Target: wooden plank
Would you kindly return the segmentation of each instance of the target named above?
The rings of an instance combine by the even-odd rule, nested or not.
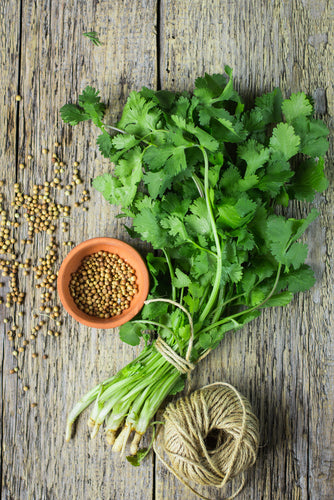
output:
[[[305,238],[309,245],[309,263],[314,269],[318,280],[312,291],[297,297],[289,307],[264,312],[260,319],[247,328],[226,337],[222,344],[195,372],[192,383],[195,388],[217,380],[230,382],[249,398],[260,420],[261,430],[261,445],[256,466],[249,472],[247,485],[238,499],[331,499],[334,490],[332,462],[333,458],[333,342],[331,335],[333,269],[329,266],[332,261],[333,219],[330,209],[333,202],[333,189],[329,188],[324,195],[317,197],[315,204],[322,214],[309,230]],[[313,94],[318,113],[333,125],[333,92],[331,84],[332,52],[330,37],[330,7],[327,1],[282,1],[265,2],[254,0],[231,2],[194,0],[185,10],[183,1],[162,2],[160,48],[161,86],[166,89],[191,90],[195,78],[205,73],[222,72],[226,63],[233,68],[237,87],[246,98],[280,85],[285,95],[301,90]],[[191,500],[196,498],[157,462],[156,499],[174,498]],[[294,216],[306,215],[306,208],[295,205],[290,209]],[[211,498],[217,498],[217,490],[200,489]],[[239,483],[237,479],[226,490],[226,496],[236,489]],[[328,154],[327,171],[331,181],[333,174],[329,167],[333,152]]]
[[[20,89],[23,99],[20,105],[18,153],[20,162],[30,153],[35,157],[18,176],[25,192],[31,192],[32,184],[53,180],[54,168],[51,161],[55,140],[62,144],[57,150],[67,164],[63,177],[71,180],[74,160],[80,161],[80,176],[87,181],[110,168],[109,163],[101,158],[94,143],[98,132],[87,124],[74,130],[60,122],[59,109],[70,97],[76,100],[79,92],[88,84],[99,88],[103,99],[112,108],[106,120],[117,118],[129,92],[144,85],[156,85],[156,41],[155,36],[156,0],[141,1],[83,2],[76,0],[71,3],[29,0],[22,3],[21,72]],[[145,498],[152,499],[152,464],[149,460],[139,469],[111,454],[102,433],[94,440],[89,439],[86,424],[88,412],[80,419],[74,440],[64,445],[66,415],[76,401],[93,385],[114,373],[138,353],[119,342],[117,331],[99,331],[80,326],[65,314],[59,338],[44,335],[48,328],[55,330],[55,322],[43,316],[47,323],[23,353],[19,355],[20,378],[14,380],[7,375],[10,364],[7,344],[4,360],[4,436],[3,496],[7,499],[91,498],[102,499],[138,498],[138,491],[145,492]],[[114,217],[118,209],[110,207],[95,190],[91,195],[90,210],[72,209],[68,234],[61,233],[59,220],[56,233],[60,242],[59,253],[62,259],[70,248],[62,246],[63,241],[70,240],[77,243],[90,237],[107,235],[129,240],[121,222]],[[7,146],[15,152],[12,94],[17,80],[15,46],[19,23],[15,2],[10,2],[3,15],[13,28],[4,54],[12,57],[12,66],[6,65],[3,59],[1,69],[8,87],[5,97],[8,131]],[[30,294],[26,302],[26,315],[21,325],[27,338],[38,319],[32,318],[32,311],[38,311],[41,303],[40,291],[33,292],[31,275],[23,284]],[[22,258],[31,257],[34,263],[45,254],[50,235],[35,238],[33,246],[26,246]],[[63,192],[50,190],[60,203],[71,205],[80,195],[84,186],[78,186],[69,202]],[[97,30],[103,46],[97,48],[82,33]],[[26,393],[21,389],[27,383],[31,388]],[[42,155],[42,148],[48,148],[50,154]],[[39,356],[34,359],[30,356],[35,350]],[[26,237],[26,225],[20,235]],[[38,403],[34,409],[29,404],[34,402]],[[13,158],[8,156],[9,167]],[[49,359],[43,359],[44,352]]]
[[[19,103],[16,99],[19,77],[20,41],[20,5],[9,5],[9,3],[1,2],[0,7],[1,41],[0,60],[2,91],[0,121],[0,179],[4,182],[4,186],[0,188],[0,192],[3,196],[2,211],[5,207],[12,192],[12,186],[15,182],[17,162],[16,139],[16,131]],[[1,415],[0,425],[1,431],[1,453],[0,464],[2,491],[3,491],[3,474],[10,474],[11,458],[4,433],[6,427],[12,443],[15,442],[16,420],[15,412],[7,413],[6,401],[11,400],[16,401],[18,394],[17,376],[8,372],[16,365],[12,355],[12,347],[6,337],[7,325],[3,322],[8,313],[4,302],[0,307],[0,325],[1,336],[0,349],[1,369],[0,378],[2,399],[0,411]],[[8,278],[1,276],[1,284],[5,285],[1,290],[1,297],[5,297],[9,291]],[[1,262],[9,257],[1,251],[0,256]],[[8,429],[8,417],[12,422]],[[0,219],[4,221],[2,214]]]

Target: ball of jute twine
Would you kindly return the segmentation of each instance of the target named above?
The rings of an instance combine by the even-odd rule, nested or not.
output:
[[[164,442],[163,447],[170,460],[169,469],[187,486],[195,493],[202,498],[207,498],[199,493],[189,485],[187,481],[192,481],[197,485],[213,486],[221,488],[231,479],[242,474],[241,486],[229,499],[235,498],[245,485],[244,471],[255,463],[259,444],[259,426],[258,419],[253,413],[249,403],[234,387],[226,383],[217,383],[198,389],[190,395],[169,404],[164,413]]]
[[[210,500],[191,486],[188,481],[192,481],[197,485],[214,486],[221,489],[231,479],[237,476],[242,475],[241,484],[237,491],[226,500],[231,500],[237,496],[243,488],[245,483],[244,472],[255,463],[259,444],[259,421],[252,411],[249,401],[236,390],[232,385],[222,382],[216,382],[193,392],[190,396],[186,396],[168,405],[163,414],[164,424],[164,437],[163,448],[170,460],[170,464],[160,455],[154,442],[154,449],[158,457],[171,472],[185,485],[198,496],[206,500]],[[187,374],[189,380],[191,371],[196,367],[189,362],[189,348],[185,359],[181,357],[167,344],[159,337],[156,344],[157,350],[182,373]],[[193,329],[192,320],[188,312],[184,310],[188,316],[192,333]]]

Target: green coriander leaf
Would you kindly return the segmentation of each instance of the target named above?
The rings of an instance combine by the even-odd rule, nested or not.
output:
[[[324,173],[324,160],[321,156],[318,161],[314,159],[309,159],[299,164],[291,186],[289,190],[290,196],[294,197],[298,200],[313,201],[316,192],[323,192],[328,186],[328,181]]]
[[[213,152],[217,150],[219,145],[215,138],[205,131],[199,127],[195,126],[190,123],[186,123],[185,119],[177,115],[172,115],[171,118],[175,124],[181,129],[195,136],[198,140],[200,144],[210,151]]]
[[[245,177],[252,175],[269,160],[270,152],[268,148],[265,148],[254,140],[255,139],[251,139],[246,142],[238,146],[238,153],[239,157],[246,161],[247,167]]]
[[[151,302],[153,303],[145,304],[143,308],[142,307],[141,315],[143,319],[148,319],[153,320],[157,318],[160,318],[167,313],[168,308],[168,304],[163,302]],[[152,296],[149,296],[148,299],[152,298]]]
[[[149,148],[144,155],[144,160],[152,165],[154,170],[161,167],[161,170],[154,172],[147,172],[144,176],[144,182],[147,184],[150,195],[155,198],[164,194],[166,190],[170,187],[174,179],[188,167],[183,146],[179,147],[168,147],[164,148],[161,157],[160,154],[160,148]]]
[[[227,200],[229,202],[218,206],[219,217],[218,221],[222,226],[234,228],[238,227],[243,226],[249,222],[255,213],[257,207],[256,203],[251,200],[247,195],[243,193],[237,200],[233,199]]]
[[[275,160],[271,161],[266,169],[266,174],[262,176],[257,186],[261,191],[268,192],[273,198],[282,192],[281,191],[285,184],[287,182],[294,176],[294,172],[290,168],[290,163],[281,158],[275,162]]]
[[[66,123],[68,123],[73,126],[77,125],[80,122],[90,119],[90,117],[84,110],[73,104],[65,104],[60,110],[62,120]]]
[[[176,114],[184,118],[185,119],[187,119],[188,115],[188,111],[190,104],[190,102],[188,98],[184,96],[181,96],[177,101],[175,107],[175,114]]]
[[[100,102],[99,91],[88,85],[82,92],[79,96],[79,104],[90,117],[93,120],[94,124],[100,127],[102,123],[101,122],[105,112],[105,104]]]
[[[289,248],[286,252],[282,259],[283,264],[288,267],[293,266],[294,269],[298,269],[305,261],[307,257],[308,253],[308,248],[307,244],[305,244],[298,242],[294,242]]]
[[[249,269],[249,270],[244,271],[243,277],[241,282],[240,284],[242,288],[243,291],[248,294],[252,289],[254,286],[257,279],[256,273]]]
[[[138,147],[125,153],[123,159],[121,159],[115,167],[115,175],[105,174],[94,179],[93,186],[102,193],[105,198],[111,203],[125,207],[123,208],[130,206],[136,196],[137,190],[137,186],[142,177],[142,152]]]
[[[131,134],[141,137],[145,136],[154,130],[155,130],[160,117],[161,113],[156,107],[156,103],[147,100],[135,91],[132,91],[129,96],[127,101],[124,107],[122,116],[117,126],[121,129],[126,131]]]
[[[134,455],[126,456],[127,461],[132,465],[135,466],[140,466],[141,463],[148,453],[149,451],[149,449],[145,448],[141,448],[143,449],[138,450],[136,454]]]
[[[205,333],[200,334],[199,341],[200,347],[204,348],[202,349],[210,349],[213,343],[213,338],[211,334],[209,333]]]
[[[168,230],[168,233],[172,236],[177,238],[175,244],[179,245],[190,239],[188,235],[183,221],[176,216],[169,216],[161,220],[161,225],[164,229]]]
[[[327,137],[329,135],[329,131],[326,125],[321,120],[307,119],[304,117],[299,117],[294,120],[293,127],[295,131],[301,139],[300,150],[304,154],[315,158],[323,155],[327,152],[329,145]]]
[[[191,200],[189,199],[182,199],[175,193],[171,192],[164,195],[161,204],[161,209],[172,215],[174,215],[182,219],[186,214],[188,210]]]
[[[126,153],[125,154],[123,159],[119,161],[115,168],[115,175],[105,174],[94,179],[93,186],[102,193],[105,198],[111,203],[125,207],[127,207],[131,205],[137,192],[137,185],[140,181],[142,176],[142,171],[141,164],[142,154],[140,148],[136,148]]]
[[[161,226],[158,219],[159,209],[157,204],[152,204],[152,208],[142,208],[140,213],[135,216],[133,220],[133,226],[135,230],[142,239],[151,243],[154,248],[157,249],[168,248],[168,236]]]
[[[286,291],[279,294],[274,295],[269,299],[266,302],[263,306],[264,307],[270,307],[285,306],[290,303],[293,297],[293,293],[288,291]]]
[[[102,194],[106,200],[112,203],[114,198],[113,194],[121,185],[120,181],[111,174],[106,173],[100,176],[99,176],[94,179],[92,184],[94,188],[98,191],[102,193]]]
[[[292,223],[292,226],[293,236],[290,241],[296,241],[305,231],[312,222],[319,216],[319,212],[314,208],[312,208],[310,212],[305,219],[297,219],[289,218],[288,221]]]
[[[243,179],[240,179],[236,187],[235,185],[235,188],[241,192],[245,192],[251,189],[258,184],[259,180],[259,178],[257,175],[253,174],[254,175],[249,175]]]
[[[144,174],[143,179],[144,182],[147,187],[150,196],[155,199],[159,196],[163,195],[167,189],[169,189],[172,183],[172,178],[166,177],[162,171],[157,172],[149,172]]]
[[[164,257],[155,256],[153,253],[149,252],[146,257],[147,265],[150,273],[150,277],[151,277],[153,281],[153,285],[150,291],[151,295],[153,295],[161,283],[162,280],[160,280],[161,276],[166,276],[167,270],[167,263]],[[147,319],[149,318],[144,318]]]
[[[281,107],[282,103],[282,94],[280,89],[276,88],[272,92],[262,95],[264,96],[257,97],[255,101],[256,105],[260,110],[262,114],[264,123],[266,124],[279,123],[282,119]]]
[[[175,276],[173,280],[172,281],[173,285],[177,288],[181,288],[188,287],[191,283],[191,281],[188,275],[187,275],[179,268],[178,267],[175,271]]]
[[[227,332],[235,328],[236,322],[231,321],[222,325],[211,330],[207,333],[200,334],[199,339],[199,343],[202,348],[206,350],[210,348],[213,349],[218,346],[221,341]]]
[[[232,235],[236,237],[237,237],[237,247],[246,250],[251,250],[254,248],[255,244],[255,239],[253,234],[244,227],[243,228],[239,228],[235,231],[234,231]]]
[[[139,345],[141,336],[142,336],[142,332],[141,331],[143,327],[142,325],[130,322],[127,322],[120,327],[119,332],[120,339],[124,342],[132,346],[134,346]]]
[[[307,97],[304,93],[301,92],[296,94],[292,94],[290,98],[283,101],[282,106],[282,111],[284,115],[287,122],[291,124],[295,118],[302,117],[307,117],[313,114],[313,107]]]
[[[270,141],[270,145],[273,150],[281,153],[284,159],[287,160],[296,155],[299,149],[300,139],[295,133],[293,127],[285,123],[279,123],[274,129]]]
[[[153,102],[157,104],[165,111],[170,111],[173,106],[174,102],[176,98],[176,93],[165,90],[161,90],[157,91],[143,87],[139,93],[147,101],[151,100]]]
[[[175,384],[169,393],[169,395],[174,395],[180,392],[184,389],[185,385],[185,378],[184,376],[180,376],[177,380]]]
[[[96,31],[90,31],[92,32],[87,32],[83,33],[83,35],[90,39],[94,45],[99,46],[101,45],[101,43],[98,37],[98,35]]]
[[[198,283],[192,282],[188,287],[188,294],[184,296],[184,301],[188,306],[188,307],[190,314],[195,314],[193,313],[198,312],[198,308],[204,292],[202,285]]]
[[[236,262],[229,266],[229,267],[227,270],[228,275],[231,282],[233,283],[237,283],[242,279],[243,273],[243,268],[240,264]]]
[[[211,234],[211,229],[210,220],[206,204],[204,198],[197,198],[190,207],[190,211],[192,212],[192,215],[187,215],[185,218],[186,226],[190,231],[194,236],[197,233],[204,235]]]
[[[251,291],[248,302],[251,307],[257,306],[259,304],[264,300],[266,295],[264,291],[258,288],[256,288]]]
[[[236,187],[236,186],[241,179],[241,176],[238,168],[233,165],[230,165],[223,173],[221,177],[220,184],[220,188],[224,188],[228,191],[226,192],[232,192]]]
[[[144,154],[143,158],[146,164],[149,166],[150,170],[155,171],[160,170],[165,164],[168,159],[173,156],[175,149],[175,145],[171,144],[167,144],[158,148],[154,145],[147,148]]]
[[[97,144],[102,155],[107,158],[110,156],[113,146],[113,141],[111,137],[108,133],[104,132],[97,137]]]
[[[120,134],[122,133],[118,134],[112,138],[112,145],[116,148],[114,149],[120,150],[124,149],[127,150],[135,146],[140,142],[134,135],[128,134]]]
[[[277,288],[279,290],[284,288],[287,286],[289,291],[293,293],[303,292],[311,288],[316,282],[313,270],[309,266],[304,264],[299,267],[298,269],[290,271],[281,275]]]

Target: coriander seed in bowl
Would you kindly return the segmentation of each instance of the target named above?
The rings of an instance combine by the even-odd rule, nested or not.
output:
[[[107,319],[114,316],[117,316],[130,307],[131,301],[138,290],[135,271],[132,267],[116,254],[101,250],[84,258],[78,270],[73,273],[71,279],[69,286],[71,295],[78,308],[89,315]]]
[[[141,309],[148,294],[149,286],[149,278],[147,268],[140,254],[131,246],[120,240],[112,238],[94,238],[81,243],[71,250],[64,260],[58,274],[57,288],[60,299],[65,309],[74,319],[87,326],[104,329],[117,327],[132,319]]]

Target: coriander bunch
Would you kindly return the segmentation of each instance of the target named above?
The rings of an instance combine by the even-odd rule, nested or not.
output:
[[[196,80],[193,94],[183,92],[155,91],[144,87],[140,92],[131,92],[119,121],[114,127],[102,122],[105,109],[96,90],[88,86],[79,97],[79,105],[67,104],[61,110],[62,120],[73,125],[91,118],[101,131],[97,143],[102,154],[112,161],[114,169],[95,179],[93,185],[110,203],[122,206],[122,215],[132,218],[132,226],[127,228],[131,235],[149,243],[155,251],[147,254],[147,263],[152,279],[149,300],[135,319],[120,328],[120,338],[131,345],[138,345],[143,336],[146,344],[140,357],[106,382],[96,387],[75,407],[68,420],[67,433],[69,438],[72,423],[84,408],[95,400],[91,421],[95,430],[106,420],[109,439],[117,450],[123,450],[131,432],[136,432],[131,452],[136,454],[140,436],[144,433],[158,408],[167,395],[183,390],[185,375],[161,354],[155,339],[160,339],[178,355],[194,365],[218,345],[228,331],[237,330],[260,315],[262,308],[287,305],[296,293],[308,290],[315,282],[313,271],[306,263],[307,245],[298,240],[318,214],[313,208],[304,220],[278,215],[277,208],[282,212],[291,200],[311,202],[316,194],[327,188],[327,182],[324,172],[324,156],[328,147],[328,130],[323,122],[314,118],[312,100],[303,93],[293,94],[286,100],[278,88],[256,99],[253,106],[247,108],[233,86],[232,69],[225,67],[226,75],[207,75]],[[152,330],[152,344],[147,343],[147,329]]]

